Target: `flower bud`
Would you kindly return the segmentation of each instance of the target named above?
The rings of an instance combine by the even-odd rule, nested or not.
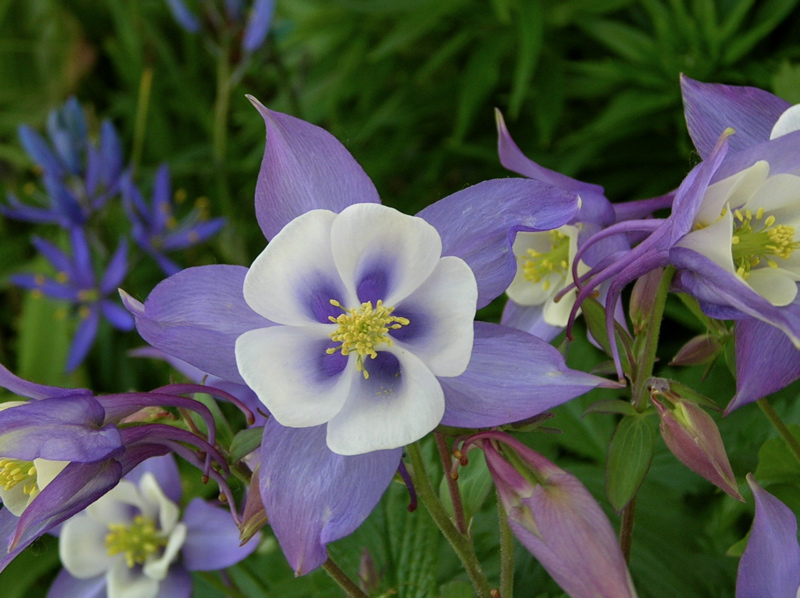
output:
[[[680,366],[688,366],[705,364],[713,360],[719,353],[722,349],[722,346],[716,337],[708,333],[704,333],[693,338],[682,347],[671,361],[669,365]]]
[[[714,421],[704,410],[694,403],[680,399],[676,400],[671,410],[653,397],[652,401],[658,411],[661,420],[660,431],[667,446],[679,461],[736,499],[742,501],[719,431]]]

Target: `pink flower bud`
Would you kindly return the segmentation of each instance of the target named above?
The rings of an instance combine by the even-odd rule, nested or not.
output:
[[[698,365],[708,363],[717,356],[722,349],[722,346],[715,336],[706,333],[697,336],[688,341],[677,353],[670,363],[670,365],[685,366]]]

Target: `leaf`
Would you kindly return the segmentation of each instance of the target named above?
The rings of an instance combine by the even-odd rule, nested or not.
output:
[[[735,35],[731,35],[722,58],[724,64],[729,65],[734,63],[740,59],[760,41],[781,24],[797,4],[797,0],[763,0],[758,3],[758,8],[754,17],[748,20],[746,29]]]
[[[619,399],[604,399],[592,403],[584,412],[584,416],[591,413],[628,415],[632,416],[637,415],[637,411],[635,409],[629,402]]]
[[[544,21],[540,2],[537,0],[525,6],[516,16],[518,47],[509,103],[509,111],[512,117],[516,117],[525,98],[529,91],[530,83],[538,64],[542,49],[544,34]]]
[[[579,23],[580,27],[595,39],[620,56],[634,62],[647,64],[655,62],[652,58],[658,55],[651,37],[641,30],[620,22],[608,20],[597,20],[588,22]]]
[[[800,103],[800,65],[794,65],[788,61],[784,60],[772,78],[772,84],[775,94],[793,104]]]
[[[608,499],[613,507],[619,514],[635,495],[642,483],[649,469],[653,456],[655,437],[651,420],[645,416],[625,416],[619,423],[610,444],[608,453],[606,474]]]
[[[607,354],[611,356],[611,349],[608,337],[606,331],[606,313],[605,308],[596,299],[588,299],[583,302],[581,308],[587,325],[592,336]],[[630,363],[628,357],[631,345],[631,339],[627,332],[615,321],[615,326],[616,338],[622,366],[624,372],[630,373]]]
[[[479,108],[486,100],[494,90],[499,80],[501,69],[501,62],[504,57],[506,48],[502,41],[494,38],[489,38],[481,41],[473,50],[462,73],[459,89],[459,97],[453,138],[458,141],[462,140],[468,131]],[[489,109],[487,105],[487,115]]]
[[[777,437],[766,441],[760,448],[758,458],[758,466],[754,475],[761,485],[766,485],[788,483],[796,483],[800,478],[800,464],[783,438]],[[800,425],[790,424],[788,427],[793,437],[800,443]]]
[[[459,468],[458,485],[468,528],[471,520],[480,509],[488,496],[493,484],[491,475],[486,464],[484,453],[480,451],[469,451],[468,456],[468,465]],[[439,490],[440,499],[447,512],[452,518],[453,512],[447,481],[443,475]]]
[[[240,460],[255,450],[260,446],[263,434],[263,426],[259,427],[253,427],[242,430],[235,435],[230,446],[230,459],[232,463]]]
[[[442,585],[440,589],[441,593],[441,598],[473,598],[474,594],[472,585],[465,581],[458,580]]]
[[[61,386],[69,386],[70,377],[64,371],[67,356],[71,342],[71,335],[73,324],[65,315],[67,311],[66,303],[45,297],[37,297],[29,292],[24,300],[19,332],[19,346],[18,375],[26,379],[33,380],[39,383]]]

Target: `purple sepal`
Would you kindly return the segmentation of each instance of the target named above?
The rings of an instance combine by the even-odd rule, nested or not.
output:
[[[44,533],[80,511],[106,493],[118,483],[122,473],[122,465],[117,461],[113,459],[96,463],[71,463],[48,485],[35,498],[26,509],[18,520],[7,546],[9,553],[0,560],[0,572],[23,549]]]
[[[48,590],[47,598],[62,598],[66,597],[75,598],[107,598],[107,593],[106,577],[103,575],[87,579],[79,579],[72,576],[66,569],[62,569]]]
[[[446,197],[425,208],[417,214],[436,228],[442,239],[442,256],[452,255],[463,259],[471,268],[478,284],[478,308],[483,307],[506,290],[516,273],[516,260],[512,251],[513,240],[519,231],[543,231],[558,228],[571,220],[578,209],[578,196],[542,182],[528,179],[497,179],[482,182]]]
[[[169,569],[166,578],[159,583],[159,591],[155,598],[191,598],[192,592],[192,579],[191,575],[187,569],[179,564],[173,564]]]
[[[606,380],[567,367],[561,354],[546,342],[523,331],[488,323],[476,322],[472,357],[466,371],[458,377],[439,379],[445,394],[446,408],[442,424],[459,427],[487,427],[501,425],[529,418],[542,413],[599,386],[616,385]]]
[[[247,96],[265,120],[267,141],[256,187],[255,206],[257,219],[267,239],[272,239],[289,221],[313,209],[327,209],[337,213],[353,203],[380,203],[378,193],[370,179],[348,151],[334,136],[317,126],[288,115],[269,110],[254,98]]]
[[[523,306],[509,300],[505,305],[501,320],[502,325],[527,332],[544,340],[549,342],[563,331],[563,327],[551,326],[544,321],[543,305]]]
[[[92,392],[87,389],[69,389],[44,385],[25,380],[17,376],[0,363],[0,387],[4,388],[15,395],[31,399],[38,400],[56,397],[61,397],[77,395],[78,396],[91,396]]]
[[[112,425],[103,426],[105,412],[99,403],[91,396],[63,396],[29,402],[0,411],[0,456],[31,461],[37,458],[62,461],[93,462],[106,458],[122,450],[122,440],[116,427]]]
[[[182,549],[183,563],[189,571],[207,571],[227,568],[244,559],[256,549],[259,543],[258,537],[252,539],[243,546],[240,546],[239,530],[228,512],[213,506],[198,498],[194,498],[187,507],[182,520],[187,527],[187,537]]]
[[[255,0],[251,9],[243,36],[242,45],[243,50],[247,52],[252,52],[259,48],[263,43],[269,30],[275,10],[275,0]]]
[[[723,131],[730,126],[736,131],[730,141],[730,152],[735,153],[749,147],[769,140],[772,128],[781,114],[792,105],[768,92],[756,88],[703,83],[681,75],[681,86],[688,130],[698,152],[704,160],[708,158]]]
[[[737,392],[725,410],[726,414],[784,388],[800,377],[800,353],[783,330],[767,323],[749,318],[736,321],[735,327],[735,347]],[[800,299],[796,301],[782,309],[800,320]]]
[[[793,512],[779,500],[761,488],[755,481],[752,475],[748,473],[747,480],[753,492],[756,507],[754,520],[747,545],[739,564],[736,588],[736,598],[794,598],[800,588],[800,549],[797,536],[797,520]]]
[[[354,456],[344,456],[332,453],[326,445],[326,426],[300,429],[284,428],[272,418],[267,421],[261,449],[260,492],[269,521],[289,563],[297,575],[303,575],[321,566],[327,557],[326,544],[349,535],[363,522],[381,498],[397,470],[402,454],[402,448],[380,451]]]
[[[123,293],[123,303],[134,316],[139,333],[151,345],[204,371],[227,380],[244,384],[236,365],[234,349],[236,339],[245,331],[272,326],[270,322],[254,312],[246,303],[243,294],[243,283],[248,269],[238,266],[212,265],[186,269],[159,283],[143,304]]]

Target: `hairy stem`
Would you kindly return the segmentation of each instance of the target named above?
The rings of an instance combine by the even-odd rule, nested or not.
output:
[[[360,589],[356,583],[348,576],[341,569],[329,556],[323,564],[323,568],[328,574],[344,591],[350,598],[368,598],[368,595]]]
[[[800,442],[796,439],[777,413],[768,402],[766,398],[756,401],[761,410],[776,430],[782,439],[786,442],[796,459],[800,462]]]
[[[481,567],[469,538],[458,531],[446,512],[439,500],[428,476],[420,448],[419,443],[406,446],[413,470],[411,474],[419,497],[431,515],[434,521],[449,542],[460,559],[472,583],[479,598],[491,598],[491,590],[487,579]]]
[[[497,497],[497,505],[500,533],[501,566],[500,581],[500,595],[503,597],[513,598],[514,562],[514,553],[513,536],[508,521],[507,513],[502,503],[498,492]]]
[[[444,473],[452,503],[455,523],[458,531],[465,536],[467,532],[466,523],[460,491],[457,480],[452,477],[450,473],[452,458],[452,454],[445,438],[442,434],[434,433],[434,435],[442,462]]]

